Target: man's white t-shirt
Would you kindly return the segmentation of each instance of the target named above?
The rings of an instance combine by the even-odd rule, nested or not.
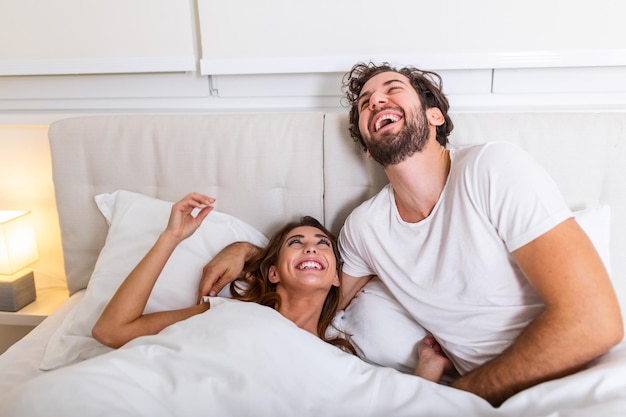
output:
[[[435,336],[459,371],[463,374],[499,355],[544,308],[543,302],[520,271],[511,253],[572,216],[553,180],[526,152],[512,144],[501,142],[450,148],[451,167],[448,179],[439,200],[428,217],[416,223],[407,223],[401,219],[394,200],[393,189],[389,184],[375,196],[355,209],[348,218],[340,234],[340,246],[344,263],[344,272],[353,276],[377,275],[414,319]]]

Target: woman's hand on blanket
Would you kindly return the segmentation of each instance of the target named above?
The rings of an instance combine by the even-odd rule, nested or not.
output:
[[[199,193],[190,193],[172,206],[170,217],[164,233],[170,235],[179,241],[181,241],[192,235],[198,228],[206,217],[213,209],[212,205],[215,201],[215,199]],[[194,214],[194,210],[198,211]]]
[[[199,287],[198,302],[201,302],[203,295],[215,296],[227,285],[238,277],[243,270],[244,263],[259,253],[260,249],[248,242],[236,242],[227,246],[214,257],[203,269],[203,274]]]
[[[418,360],[414,375],[424,378],[433,382],[439,382],[444,373],[456,373],[455,369],[451,361],[447,358],[440,345],[433,336],[427,336],[417,343],[418,356]]]

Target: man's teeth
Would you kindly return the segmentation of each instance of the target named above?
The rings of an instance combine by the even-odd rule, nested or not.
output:
[[[311,261],[306,261],[308,262],[304,262],[299,265],[298,264],[298,269],[302,270],[307,269],[313,268],[316,269],[321,270],[322,268],[321,264]]]
[[[394,123],[399,120],[399,116],[392,114],[386,114],[382,116],[376,121],[375,127],[375,131],[378,131],[384,125],[382,124],[387,125],[386,121],[391,121],[389,122]]]

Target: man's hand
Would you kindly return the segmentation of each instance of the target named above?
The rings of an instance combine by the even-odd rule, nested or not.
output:
[[[246,242],[235,242],[226,247],[203,268],[203,275],[199,286],[198,303],[200,303],[203,296],[207,295],[211,296],[215,296],[227,285],[236,279],[242,273],[245,262],[260,251],[258,247]]]

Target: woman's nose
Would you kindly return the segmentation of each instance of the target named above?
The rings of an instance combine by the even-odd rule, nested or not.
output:
[[[316,249],[313,247],[309,246],[305,248],[305,253],[316,253]]]

